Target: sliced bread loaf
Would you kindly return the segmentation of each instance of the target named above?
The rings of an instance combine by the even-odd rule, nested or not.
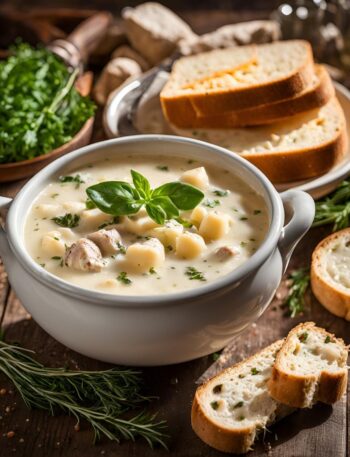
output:
[[[350,227],[330,235],[319,243],[315,249],[312,256],[311,271],[311,285],[313,293],[322,305],[335,315],[350,321]]]
[[[315,74],[308,85],[306,89],[297,94],[293,97],[275,102],[254,107],[210,116],[197,116],[190,100],[181,105],[187,109],[177,111],[173,110],[168,112],[164,109],[164,114],[167,118],[168,122],[179,128],[212,128],[224,129],[238,127],[260,125],[267,124],[280,121],[287,117],[320,107],[327,103],[334,95],[335,91],[330,77],[325,67],[316,64],[315,69]]]
[[[173,129],[177,134],[193,137],[219,145],[239,154],[260,168],[274,183],[291,182],[322,175],[343,159],[347,150],[347,138],[345,118],[341,106],[334,96],[328,103],[319,109],[311,110],[305,113],[291,117],[286,121],[259,127],[252,127],[248,129],[198,129],[194,130],[180,129]]]
[[[276,358],[268,385],[270,395],[277,401],[297,408],[311,407],[318,401],[331,404],[339,400],[346,391],[347,383],[347,363],[348,350],[343,341],[323,329],[316,327],[314,323],[308,322],[299,325],[291,330],[284,342]]]
[[[184,111],[189,100],[198,116],[209,116],[231,111],[249,108],[292,97],[307,88],[314,75],[312,51],[310,44],[301,40],[290,40],[255,46],[246,46],[217,50],[182,58],[175,63],[169,80],[161,92],[160,96],[163,109],[169,119],[173,117],[172,112],[177,110]]]
[[[249,451],[258,433],[270,424],[292,412],[293,410],[277,402],[269,396],[267,385],[276,356],[283,344],[283,340],[279,340],[248,359],[236,365],[225,370],[198,388],[193,402],[191,419],[193,431],[207,444],[220,451],[241,454]]]

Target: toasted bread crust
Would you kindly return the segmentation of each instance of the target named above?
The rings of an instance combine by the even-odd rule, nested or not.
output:
[[[210,379],[197,389],[192,405],[191,418],[192,427],[194,431],[200,439],[210,446],[222,452],[240,454],[248,452],[253,444],[257,434],[258,430],[253,426],[235,430],[223,427],[216,423],[209,417],[204,412],[200,404],[200,396],[210,382],[217,377],[219,377],[228,370],[237,369],[242,365],[257,357],[268,349],[274,350],[278,351],[284,340],[279,340],[250,357],[228,368],[222,372]],[[284,416],[292,411],[283,411]]]
[[[270,395],[277,401],[292,407],[303,408],[310,407],[319,400],[325,403],[332,404],[339,400],[346,391],[348,373],[346,367],[341,371],[334,373],[324,371],[316,375],[299,375],[288,372],[284,372],[281,363],[282,358],[286,357],[291,348],[291,337],[300,332],[313,331],[315,324],[312,322],[307,322],[299,325],[291,330],[277,356],[268,385]],[[326,336],[336,339],[338,343],[345,346],[343,340],[337,338],[323,329],[318,328],[317,331],[322,333]],[[312,398],[308,395],[309,389],[314,390]]]
[[[317,245],[312,255],[311,268],[311,287],[315,296],[322,305],[329,311],[339,317],[345,318],[345,319],[350,321],[350,292],[348,293],[344,290],[339,288],[334,284],[328,281],[321,273],[322,257],[322,251],[325,249],[336,240],[346,235],[350,237],[350,228],[346,228],[346,229],[339,231],[328,236]]]
[[[255,165],[274,183],[279,183],[297,181],[322,175],[327,172],[337,164],[341,162],[346,154],[348,146],[348,140],[345,124],[334,140],[311,148],[293,151],[279,152],[249,153],[240,155]]]
[[[175,110],[169,110],[166,103],[162,102],[163,113],[169,122],[179,128],[211,128],[220,129],[250,126],[267,124],[280,121],[290,116],[321,107],[328,102],[335,93],[331,79],[327,71],[323,66],[317,65],[316,69],[319,79],[319,83],[314,89],[305,91],[298,94],[291,98],[246,109],[216,115],[200,117],[198,117],[189,100],[182,105],[187,109]]]
[[[186,94],[167,96],[163,90],[160,95],[161,102],[164,110],[168,113],[167,116],[171,117],[171,111],[176,110],[180,112],[185,112],[188,106],[187,102],[189,101],[198,116],[210,116],[215,114],[250,108],[293,97],[297,94],[306,89],[314,74],[313,57],[311,46],[308,42],[304,42],[307,50],[307,57],[298,70],[288,75],[283,78],[272,80],[264,84],[253,84],[248,87],[241,88],[234,90],[224,90],[212,92],[205,92],[197,94]]]

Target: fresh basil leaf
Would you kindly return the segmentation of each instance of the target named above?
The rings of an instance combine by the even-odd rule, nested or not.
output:
[[[152,203],[153,202],[148,202],[146,205],[146,211],[150,218],[160,225],[163,225],[167,217],[167,215],[163,208]]]
[[[151,203],[154,205],[159,206],[165,211],[167,219],[171,219],[171,218],[179,216],[179,211],[177,207],[174,204],[169,197],[165,196],[162,196],[158,197],[152,198]]]
[[[108,181],[91,186],[85,190],[88,196],[100,210],[108,214],[114,215],[116,216],[134,214],[138,212],[144,203],[140,198],[138,192],[128,183],[120,181]]]
[[[142,198],[147,199],[150,197],[151,193],[151,189],[149,181],[141,174],[135,170],[131,170],[131,173],[134,185],[137,190]]]
[[[171,182],[163,185],[155,189],[152,193],[152,198],[162,196],[168,196],[178,209],[183,210],[190,210],[194,208],[201,202],[205,195],[197,188],[193,186],[179,182]]]

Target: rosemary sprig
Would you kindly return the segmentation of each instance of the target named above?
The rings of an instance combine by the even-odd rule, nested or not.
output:
[[[94,441],[98,439],[103,435],[110,439],[118,442],[122,439],[134,440],[138,436],[143,437],[152,448],[155,443],[166,447],[164,440],[166,436],[163,431],[166,426],[165,421],[157,421],[156,416],[142,412],[128,419],[121,418],[121,414],[127,411],[140,406],[143,402],[151,400],[152,397],[143,396],[140,391],[141,380],[140,372],[125,368],[117,368],[101,371],[74,371],[61,368],[48,368],[31,358],[31,351],[0,341],[0,369],[14,384],[28,407],[47,410],[54,414],[56,410],[64,411],[74,416],[79,424],[80,419],[84,419],[92,426],[94,433]]]
[[[304,311],[305,299],[305,293],[309,286],[310,282],[310,277],[309,270],[305,268],[300,268],[290,273],[288,278],[290,283],[289,292],[283,304],[283,305],[287,307],[292,318],[300,314]]]
[[[348,227],[350,224],[350,180],[344,180],[335,191],[325,198],[316,202],[316,212],[313,227],[331,224],[333,224],[332,232]]]

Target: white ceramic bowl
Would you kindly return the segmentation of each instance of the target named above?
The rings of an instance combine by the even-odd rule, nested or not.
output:
[[[314,218],[314,203],[311,196],[295,189],[279,195],[265,176],[256,168],[246,161],[222,148],[196,140],[162,135],[140,135],[105,141],[87,146],[58,159],[41,171],[26,184],[13,201],[0,197],[0,207],[3,213],[8,207],[5,230],[0,228],[0,250],[10,281],[22,303],[33,317],[46,331],[63,344],[87,356],[114,363],[130,365],[158,365],[182,362],[219,350],[227,344],[231,338],[260,316],[274,295],[295,245],[309,228]],[[103,155],[116,156],[127,153],[146,155],[161,154],[195,159],[221,167],[244,180],[265,198],[270,217],[270,227],[265,240],[253,256],[237,269],[213,283],[209,283],[193,290],[149,296],[135,296],[113,295],[84,289],[61,280],[40,267],[27,253],[24,241],[24,225],[26,213],[37,194],[53,179]],[[288,221],[285,226],[285,213]]]

